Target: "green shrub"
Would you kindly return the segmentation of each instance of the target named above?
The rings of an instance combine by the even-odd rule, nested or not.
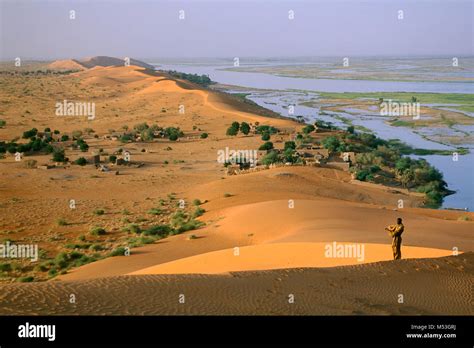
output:
[[[30,276],[25,276],[27,277],[21,277],[16,280],[19,282],[32,282],[34,281],[34,277]]]
[[[306,126],[302,129],[303,133],[308,134],[314,131],[315,129],[316,128],[312,125],[308,125]]]
[[[163,212],[159,209],[157,208],[153,208],[149,210],[148,213],[148,214],[155,215],[159,215]]]
[[[266,151],[273,149],[274,147],[273,148],[273,143],[268,141],[266,142],[258,148],[260,149],[258,150],[268,150]]]
[[[180,130],[179,126],[178,128],[174,127],[169,127],[164,130],[165,135],[168,136],[169,140],[174,141],[175,141],[180,137],[184,136],[184,133]]]
[[[83,157],[80,157],[73,162],[78,165],[83,166],[87,164],[87,160]]]
[[[138,131],[136,132],[141,132],[149,128],[148,124],[146,122],[144,123],[137,124],[134,126],[134,130]]]
[[[267,133],[271,134],[275,134],[279,131],[275,127],[266,125],[261,125],[256,127],[256,133],[259,134]]]
[[[373,180],[373,177],[370,171],[366,169],[362,169],[364,170],[357,171],[356,174],[356,179],[360,181],[368,181]]]
[[[129,224],[126,228],[127,231],[131,233],[140,234],[142,231],[139,225],[135,224]]]
[[[264,165],[269,165],[275,163],[279,161],[278,153],[275,151],[271,151],[261,159],[261,163]]]
[[[97,209],[93,211],[94,214],[100,216],[100,215],[104,215],[105,211],[102,209]]]
[[[0,263],[0,272],[9,272],[13,269],[12,268],[10,263]]]
[[[172,232],[172,228],[168,225],[158,225],[150,227],[143,232],[144,235],[159,236],[165,237],[166,236]]]
[[[110,256],[114,257],[117,256],[125,256],[126,250],[124,247],[119,247],[115,249],[110,253]]]
[[[227,129],[226,134],[226,135],[231,136],[235,136],[237,135],[239,131],[240,125],[238,122],[233,122],[229,128]]]
[[[93,244],[88,248],[92,251],[100,251],[105,249],[99,244]]]
[[[38,132],[39,131],[35,128],[31,128],[33,129],[24,132],[23,134],[23,138],[25,139],[29,139],[36,136]]]
[[[93,227],[90,231],[91,234],[95,236],[103,235],[107,234],[106,233],[105,229],[104,229],[100,227]]]
[[[67,221],[65,219],[61,218],[60,217],[57,221],[57,224],[60,226],[64,226],[68,225]]]
[[[202,133],[200,136],[201,139],[205,139],[208,138],[208,133]]]
[[[52,158],[54,162],[66,162],[67,160],[65,156],[65,152],[64,149],[59,149],[57,148],[53,150],[53,156]]]
[[[197,207],[195,211],[193,213],[192,217],[195,218],[201,216],[205,213],[205,209],[201,208],[202,207]]]
[[[248,135],[250,131],[250,125],[247,123],[246,122],[242,122],[240,126],[240,130],[244,135]]]
[[[204,223],[200,221],[195,220],[191,220],[186,222],[177,228],[176,231],[178,233],[182,233],[187,231],[194,230],[204,225]]]

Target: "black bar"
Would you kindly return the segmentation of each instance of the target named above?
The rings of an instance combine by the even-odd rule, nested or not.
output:
[[[473,328],[473,317],[465,316],[332,316],[283,317],[257,316],[248,317],[234,316],[223,317],[205,316],[162,316],[132,317],[78,316],[59,317],[21,316],[0,317],[0,344],[1,348],[19,345],[60,345],[123,344],[135,346],[142,344],[248,344],[316,344],[334,345],[341,344],[355,344],[398,345],[403,344],[432,346],[436,345],[459,346],[471,346],[474,341]],[[22,338],[18,336],[19,326],[27,323],[36,325],[55,324],[55,340],[51,342],[46,338]],[[456,338],[407,338],[407,334],[456,334]],[[412,325],[427,326],[422,332],[419,328],[413,328]],[[451,325],[457,325],[454,330]]]

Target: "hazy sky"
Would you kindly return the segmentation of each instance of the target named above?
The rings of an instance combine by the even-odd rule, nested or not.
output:
[[[10,59],[15,57],[32,58],[78,58],[97,55],[126,56],[141,58],[166,57],[259,57],[303,56],[432,55],[473,55],[473,40],[474,22],[473,1],[453,0],[411,0],[403,1],[377,0],[363,1],[359,0],[331,1],[236,0],[144,1],[45,1],[1,0],[1,59]],[[179,10],[184,10],[185,20],[179,20]],[[70,10],[74,10],[77,18],[69,19]],[[288,19],[290,10],[294,10],[294,20]],[[403,11],[403,19],[398,19],[399,10]]]

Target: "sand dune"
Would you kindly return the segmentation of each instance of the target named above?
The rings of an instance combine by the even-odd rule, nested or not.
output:
[[[76,60],[72,59],[68,59],[70,60],[58,60],[53,62],[48,65],[48,68],[56,70],[85,70],[86,68]]]
[[[78,60],[74,59],[53,61],[55,62],[48,65],[49,68],[54,69],[90,69],[96,67],[120,67],[125,65],[125,60],[119,58],[104,56],[95,56]],[[154,69],[153,66],[144,62],[131,58],[130,61],[130,65],[136,66],[149,69]]]
[[[403,257],[436,257],[450,255],[454,246],[460,251],[472,251],[474,247],[471,235],[472,229],[470,222],[456,221],[424,216],[416,210],[405,209],[398,211],[383,209],[378,206],[323,198],[310,200],[298,199],[295,195],[295,209],[289,209],[287,201],[279,200],[246,204],[241,204],[240,199],[251,200],[257,198],[250,195],[244,199],[236,195],[234,202],[224,202],[235,197],[216,199],[205,204],[208,225],[204,228],[168,238],[156,244],[140,248],[133,248],[130,256],[105,259],[79,268],[59,277],[64,280],[74,280],[123,275],[167,263],[184,262],[183,269],[189,266],[193,270],[193,262],[182,261],[182,259],[214,252],[228,254],[234,247],[259,246],[263,248],[277,248],[279,252],[269,252],[266,259],[259,258],[259,251],[253,254],[259,261],[249,259],[249,269],[255,269],[261,260],[260,269],[285,267],[285,261],[294,262],[294,267],[319,267],[324,259],[312,264],[311,259],[303,260],[294,258],[299,256],[296,250],[285,252],[285,247],[278,247],[280,243],[300,245],[320,245],[331,241],[379,244],[374,255],[368,252],[369,262],[389,260],[392,254],[390,247],[391,239],[383,229],[387,221],[392,221],[398,216],[402,216],[408,228],[403,238]],[[225,269],[225,264],[217,266],[210,264],[210,273],[215,273],[212,267],[223,267],[218,271],[245,270],[247,266],[235,260],[234,268]],[[333,260],[325,265],[338,265],[340,260]],[[187,240],[193,233],[199,239]],[[209,196],[215,194],[207,186]],[[413,247],[408,249],[405,255],[405,245]],[[225,208],[225,204],[236,205]],[[265,190],[265,186],[261,185],[260,190]],[[200,272],[206,273],[201,267]],[[273,195],[279,194],[274,190]],[[252,190],[252,186],[245,188]]]
[[[14,315],[49,314],[58,315],[263,315],[442,315],[472,315],[474,259],[473,252],[460,255],[431,259],[417,259],[383,262],[333,268],[297,269],[232,273],[228,275],[145,275],[123,276],[68,282],[55,282],[20,284],[0,284],[0,315]],[[70,294],[76,294],[76,304],[69,303]],[[184,295],[184,303],[179,302],[181,296]],[[292,294],[295,302],[289,303]]]
[[[161,264],[130,273],[132,275],[157,274],[215,274],[242,271],[250,271],[295,268],[310,268],[343,266],[391,260],[391,245],[363,243],[329,243],[283,243],[267,244],[222,250],[199,255]],[[446,250],[404,246],[403,251],[404,258],[426,258],[448,256],[453,254],[452,250]],[[338,256],[338,249],[347,250],[347,254],[342,253]]]

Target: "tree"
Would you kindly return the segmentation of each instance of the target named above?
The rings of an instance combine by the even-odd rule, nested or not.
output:
[[[259,150],[268,150],[266,151],[273,149],[273,143],[268,141],[269,142],[266,142],[262,145],[260,146]]]
[[[78,165],[83,166],[87,164],[87,160],[83,157],[80,157],[73,162]]]
[[[246,122],[242,122],[240,126],[240,130],[244,135],[248,135],[250,131],[250,125],[247,123]]]
[[[66,162],[65,152],[64,149],[62,149],[56,148],[58,149],[54,149],[53,154],[53,158],[52,158],[54,162]]]
[[[138,131],[136,132],[141,132],[149,128],[148,124],[145,122],[143,123],[137,124],[134,126],[134,130]]]
[[[88,144],[82,139],[79,139],[77,142],[77,144],[82,152],[87,152],[89,148]]]
[[[278,153],[275,151],[270,151],[269,153],[262,158],[261,163],[264,165],[269,165],[278,162]]]
[[[284,150],[283,155],[285,162],[289,162],[292,163],[296,162],[297,158],[297,156],[295,156],[296,150],[290,147],[289,147]]]
[[[405,171],[410,168],[412,160],[408,157],[402,157],[395,163],[395,167],[396,169],[399,173],[403,173]]]
[[[400,179],[400,181],[402,185],[402,186],[406,188],[413,180],[414,178],[414,174],[412,170],[406,170],[401,174]]]
[[[23,134],[23,138],[25,139],[28,139],[33,137],[37,135],[38,131],[36,128],[32,128],[31,130],[27,131],[26,130]]]
[[[265,131],[262,135],[261,139],[264,141],[266,141],[270,140],[270,133],[266,132]]]
[[[295,150],[296,148],[296,143],[293,141],[288,141],[286,142],[285,142],[284,146],[284,150],[290,149]]]
[[[154,133],[152,129],[151,128],[147,128],[147,129],[142,130],[140,135],[142,140],[143,141],[152,141],[154,138]]]
[[[341,144],[339,140],[339,139],[334,136],[329,136],[322,140],[322,143],[324,147],[325,148],[332,152],[334,152],[338,149]]]
[[[312,125],[308,125],[306,126],[302,129],[303,133],[308,134],[314,131],[315,129],[316,128]]]
[[[169,127],[164,130],[164,133],[168,136],[169,140],[176,141],[178,138],[183,136],[185,134],[178,128],[173,127]]]
[[[237,122],[233,122],[229,128],[227,129],[226,134],[227,135],[232,136],[236,136],[238,133],[240,126],[241,125]]]

